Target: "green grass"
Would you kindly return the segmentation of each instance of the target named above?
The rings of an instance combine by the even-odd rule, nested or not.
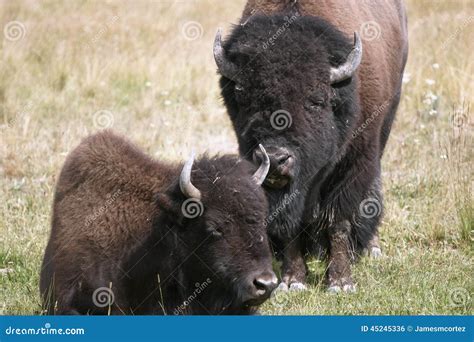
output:
[[[212,43],[217,26],[227,29],[239,16],[245,1],[202,0],[195,2],[113,2],[109,4],[98,2],[0,2],[0,29],[13,19],[22,22],[27,31],[19,41],[0,40],[0,314],[34,314],[40,311],[38,288],[39,268],[49,232],[52,197],[55,181],[66,155],[83,137],[101,128],[96,112],[103,110],[109,111],[113,129],[127,135],[155,157],[170,160],[184,159],[193,146],[198,152],[237,152],[237,143],[229,120],[219,97],[218,80],[212,56]],[[381,240],[384,257],[377,260],[364,258],[353,268],[358,290],[355,294],[327,294],[323,285],[325,263],[310,259],[309,292],[281,294],[266,303],[261,311],[268,314],[472,314],[474,293],[473,171],[472,116],[474,85],[474,63],[470,52],[474,50],[474,22],[466,21],[474,15],[474,7],[471,1],[413,1],[408,1],[410,46],[410,55],[407,68],[410,79],[405,85],[397,119],[383,159],[383,176],[386,209],[381,229]],[[196,40],[188,40],[182,33],[183,25],[190,21],[198,22],[203,30]]]

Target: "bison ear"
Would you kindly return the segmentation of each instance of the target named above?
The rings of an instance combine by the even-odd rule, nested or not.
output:
[[[162,210],[168,215],[175,219],[179,219],[181,215],[180,216],[181,212],[179,203],[173,197],[173,196],[167,193],[158,193],[155,197],[155,201],[158,207]]]

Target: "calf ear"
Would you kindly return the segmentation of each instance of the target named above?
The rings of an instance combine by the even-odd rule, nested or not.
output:
[[[182,195],[180,190],[178,186],[173,186],[172,189],[166,192],[162,192],[155,195],[155,202],[161,212],[160,214],[163,215],[165,220],[174,224],[181,227],[186,217],[185,206],[182,204],[186,202],[186,198]]]
[[[169,194],[167,193],[158,193],[155,197],[155,201],[161,211],[162,209],[165,213],[165,214],[169,215],[175,220],[179,220],[181,216],[181,212],[179,203]]]

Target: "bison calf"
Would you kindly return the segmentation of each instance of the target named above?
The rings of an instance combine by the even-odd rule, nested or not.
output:
[[[249,162],[230,156],[198,159],[193,167],[193,157],[183,165],[170,165],[151,159],[130,143],[107,130],[85,139],[68,157],[58,180],[54,202],[51,234],[42,266],[40,288],[48,314],[245,314],[267,299],[278,282],[272,270],[271,255],[264,225],[268,204],[261,186],[270,166],[267,158],[257,169]]]

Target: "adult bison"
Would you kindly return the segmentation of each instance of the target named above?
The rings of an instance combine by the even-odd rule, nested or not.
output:
[[[51,234],[42,266],[40,288],[48,314],[239,314],[251,313],[254,307],[266,300],[277,284],[277,279],[271,268],[271,255],[264,225],[268,204],[261,185],[268,171],[268,157],[256,171],[252,163],[230,156],[200,159],[193,165],[192,158],[183,165],[170,165],[151,159],[125,140],[107,131],[87,138],[68,156],[59,178],[55,194]]]
[[[401,1],[313,1],[307,0],[289,1],[249,0],[240,23],[235,27],[224,44],[218,31],[214,46],[214,55],[221,77],[220,84],[223,98],[237,135],[241,154],[249,159],[260,160],[262,155],[256,147],[261,141],[270,156],[271,168],[265,183],[272,213],[267,223],[270,236],[283,255],[282,288],[303,289],[307,270],[304,258],[307,252],[329,257],[327,279],[330,291],[353,291],[355,287],[351,276],[350,265],[366,249],[375,257],[381,253],[378,238],[378,227],[382,211],[381,174],[380,162],[400,98],[402,76],[407,56],[407,32],[405,11]]]

